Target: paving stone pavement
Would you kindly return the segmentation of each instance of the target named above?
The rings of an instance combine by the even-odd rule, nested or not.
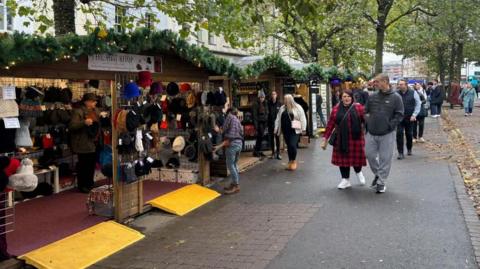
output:
[[[299,153],[299,169],[294,173],[283,170],[286,161],[269,160],[241,175],[241,193],[231,196],[224,196],[183,217],[173,217],[157,211],[142,216],[133,223],[133,227],[145,233],[145,239],[91,267],[93,268],[267,268],[272,269],[293,268],[478,268],[464,217],[457,198],[453,176],[446,161],[437,158],[421,144],[414,144],[414,154],[401,161],[394,160],[386,194],[378,195],[366,186],[359,186],[353,175],[353,188],[342,192],[336,189],[340,177],[338,168],[330,165],[330,151],[321,151],[317,140]],[[437,121],[428,118],[425,138],[432,137],[442,131]],[[373,177],[367,166],[364,172],[369,182]]]

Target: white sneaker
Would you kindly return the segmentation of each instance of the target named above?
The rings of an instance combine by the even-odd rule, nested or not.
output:
[[[419,142],[424,143],[425,143],[425,141],[423,137],[420,137],[419,140]]]
[[[365,185],[366,181],[364,176],[362,172],[358,172],[360,173],[356,173],[358,181],[359,181],[362,186]]]
[[[342,179],[338,186],[336,187],[339,189],[345,189],[351,187],[351,184],[349,180],[347,179],[343,179],[342,177]]]
[[[417,139],[413,138],[415,139],[412,139],[413,144],[414,143],[417,143]]]

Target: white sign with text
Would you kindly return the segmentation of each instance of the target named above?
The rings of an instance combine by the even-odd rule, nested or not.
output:
[[[161,58],[152,56],[117,53],[112,54],[100,54],[92,55],[88,56],[88,69],[91,70],[111,71],[130,72],[137,72],[144,71],[157,72],[161,72]]]

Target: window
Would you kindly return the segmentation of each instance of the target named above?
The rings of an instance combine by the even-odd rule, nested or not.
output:
[[[13,18],[7,7],[6,2],[8,0],[0,0],[0,32],[11,31],[13,30]]]
[[[124,21],[126,16],[126,8],[118,6],[116,6],[115,9],[115,29],[117,32],[121,32],[125,31],[125,28],[123,26]]]
[[[212,45],[216,45],[216,39],[214,34],[210,32],[208,32],[208,36],[209,44]]]
[[[201,44],[204,44],[205,42],[204,33],[205,32],[201,29],[197,31],[197,42]]]

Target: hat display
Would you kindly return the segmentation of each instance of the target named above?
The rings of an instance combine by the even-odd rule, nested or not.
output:
[[[185,140],[183,136],[177,136],[174,141],[172,146],[172,150],[175,152],[180,152],[184,149],[186,144]]]
[[[167,94],[170,96],[174,96],[179,94],[179,88],[178,84],[174,82],[170,82],[167,86]]]
[[[169,168],[179,168],[180,166],[180,161],[178,157],[176,156],[172,156],[174,157],[169,158],[166,164],[166,167]]]
[[[146,107],[144,113],[144,117],[146,118],[146,122],[148,126],[152,126],[156,123],[162,122],[161,121],[163,117],[163,113],[160,105],[158,104],[153,104]]]
[[[20,191],[33,191],[37,187],[38,183],[38,177],[34,174],[33,163],[30,159],[26,158],[21,161],[21,165],[17,171],[17,173],[10,176],[9,179],[9,186],[13,189]]]
[[[138,86],[135,82],[130,82],[125,85],[124,90],[122,96],[125,99],[132,99],[140,96],[141,94],[141,92]]]
[[[190,84],[188,83],[181,83],[179,89],[180,87],[180,92],[183,93],[189,92],[192,88]]]
[[[115,116],[115,124],[119,133],[126,132],[127,132],[126,119],[128,112],[128,110],[118,110]]]
[[[154,160],[151,165],[152,168],[162,168],[164,166],[162,161],[159,159],[154,159]]]
[[[187,96],[186,101],[187,108],[191,109],[192,108],[196,106],[196,103],[197,99],[195,94],[192,90]]]
[[[20,147],[31,147],[33,146],[33,142],[31,138],[29,128],[30,124],[29,121],[24,120],[20,120],[20,128],[16,129],[16,133],[15,140],[16,145]]]
[[[19,160],[15,158],[11,158],[9,161],[9,162],[8,166],[3,169],[3,170],[7,176],[8,177],[16,173],[21,164]]]
[[[26,88],[25,97],[28,99],[34,99],[44,95],[44,93],[38,89],[34,87],[28,87]]]
[[[187,159],[191,162],[197,161],[196,160],[198,156],[197,153],[197,150],[194,144],[189,144],[191,145],[186,146],[184,150],[184,154]]]
[[[131,132],[136,130],[141,124],[141,116],[137,113],[134,111],[132,110],[128,112],[126,116],[126,126],[127,130]]]
[[[161,94],[164,90],[162,82],[155,82],[151,84],[149,93],[150,95],[154,95]]]
[[[31,117],[36,118],[41,117],[43,116],[43,112],[40,101],[31,99],[23,99],[18,107],[19,111],[19,115],[23,117]],[[12,101],[16,103],[15,101],[11,100]]]
[[[187,111],[187,108],[186,101],[184,98],[180,97],[177,97],[172,99],[168,106],[168,112],[170,112],[174,114],[180,114],[183,112]]]
[[[137,81],[139,86],[143,88],[145,88],[149,87],[152,83],[153,82],[152,75],[150,71],[142,71],[138,73],[138,81]]]

